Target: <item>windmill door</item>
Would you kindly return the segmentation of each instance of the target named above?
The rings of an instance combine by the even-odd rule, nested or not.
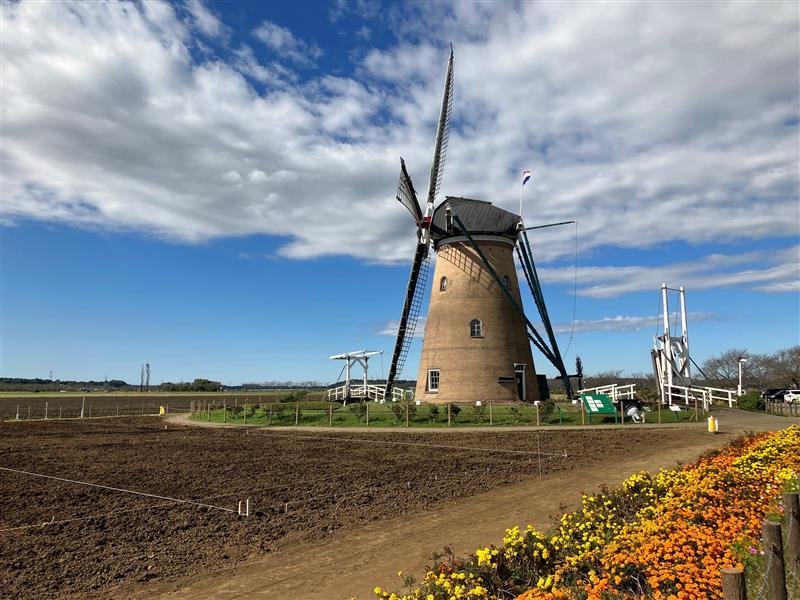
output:
[[[524,401],[526,397],[525,380],[525,374],[526,364],[514,364],[515,377],[515,381],[518,397],[522,401]]]

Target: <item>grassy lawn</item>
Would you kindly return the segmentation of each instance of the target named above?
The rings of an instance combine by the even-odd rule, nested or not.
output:
[[[233,405],[228,402],[225,409],[218,405],[203,406],[191,418],[200,421],[222,422],[243,425],[282,426],[317,426],[352,427],[357,426],[435,428],[448,427],[448,405],[380,404],[373,402],[343,406],[337,403],[317,402],[252,404],[248,402],[238,402]],[[537,407],[529,405],[452,405],[450,412],[450,427],[534,425],[590,425],[588,415],[583,422],[579,406],[561,402],[546,420],[541,412],[537,415]],[[689,422],[694,419],[694,408],[676,413],[666,410],[661,410],[661,423]],[[592,424],[615,423],[614,416],[595,416]],[[659,423],[657,410],[646,413],[646,422]],[[701,421],[706,418],[701,409],[697,415]],[[625,423],[632,423],[627,417]]]

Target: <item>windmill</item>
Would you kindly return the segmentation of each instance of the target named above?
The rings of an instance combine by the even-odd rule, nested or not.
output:
[[[534,401],[548,398],[546,379],[534,371],[531,343],[558,369],[568,395],[572,395],[571,383],[558,348],[545,304],[528,237],[520,216],[481,200],[448,196],[436,207],[436,201],[443,175],[453,103],[453,50],[451,46],[430,174],[427,201],[423,212],[402,157],[397,199],[411,214],[417,226],[417,241],[384,395],[389,398],[396,377],[402,371],[418,323],[428,272],[431,245],[438,254],[433,289],[431,295],[416,392],[416,399],[432,402],[448,402],[493,399],[497,401]],[[544,339],[524,313],[514,257],[515,250],[549,340]]]

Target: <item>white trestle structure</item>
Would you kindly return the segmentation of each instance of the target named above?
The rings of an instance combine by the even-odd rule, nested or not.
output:
[[[667,287],[666,281],[661,286],[661,303],[663,334],[654,336],[654,346],[651,352],[654,372],[658,387],[662,404],[670,405],[683,401],[687,406],[695,401],[702,402],[703,409],[707,409],[714,401],[727,402],[729,407],[733,407],[737,397],[737,391],[693,385],[691,379],[688,331],[688,315],[686,309],[685,291],[683,286],[676,290]],[[671,335],[668,295],[669,291],[677,292],[679,296],[681,330],[679,337]]]
[[[372,351],[362,350],[329,356],[330,360],[343,360],[347,361],[344,368],[345,376],[345,381],[343,385],[328,389],[326,395],[326,399],[336,401],[341,400],[345,402],[349,399],[368,399],[382,402],[386,400],[386,384],[369,385],[368,366],[370,357],[383,354],[383,351]],[[352,368],[357,365],[361,366],[363,370],[363,380],[359,382],[352,379]],[[392,401],[404,400],[404,390],[395,387],[392,391]]]

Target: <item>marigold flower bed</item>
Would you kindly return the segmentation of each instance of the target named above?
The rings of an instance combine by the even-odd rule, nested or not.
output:
[[[615,598],[692,599],[721,598],[720,568],[742,566],[741,548],[757,548],[762,524],[768,514],[781,514],[780,493],[797,483],[797,473],[800,468],[800,428],[793,426],[782,431],[741,438],[683,468],[631,475],[615,490],[604,488],[594,495],[583,494],[578,510],[563,515],[546,534],[530,526],[521,531],[517,526],[507,530],[501,547],[482,548],[462,560],[451,556],[438,560],[424,576],[420,584],[404,594],[375,588],[375,598],[393,600],[453,600],[481,598],[527,600],[573,598],[592,600]]]

